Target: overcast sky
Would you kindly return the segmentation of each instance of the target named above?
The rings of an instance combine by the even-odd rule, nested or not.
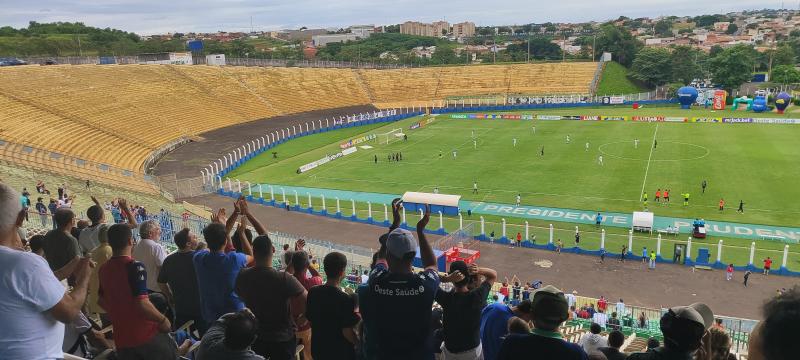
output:
[[[562,0],[555,1],[523,0],[478,1],[474,0],[449,1],[445,0],[180,0],[27,0],[0,0],[0,26],[10,25],[16,28],[26,26],[28,22],[80,21],[95,27],[111,27],[146,35],[169,32],[245,31],[250,29],[251,16],[254,30],[271,30],[302,27],[345,27],[356,24],[396,24],[407,20],[428,21],[444,19],[450,22],[472,21],[479,25],[521,24],[535,22],[558,22],[603,21],[623,15],[631,17],[670,15],[695,15],[727,12],[750,9],[779,8],[782,1],[726,0]],[[785,1],[787,8],[798,9],[798,0]]]

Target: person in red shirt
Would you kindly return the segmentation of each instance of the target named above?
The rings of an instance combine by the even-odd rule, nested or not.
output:
[[[663,195],[665,202],[669,203],[670,201],[669,189],[665,189],[663,193]]]
[[[726,270],[726,280],[730,281],[732,278],[734,270],[733,264],[729,264]]]
[[[291,262],[289,267],[290,271],[303,287],[308,290],[315,286],[322,285],[323,281],[321,276],[314,268],[310,267],[310,263],[308,255],[303,249],[304,241],[298,241],[296,248],[297,251],[292,254]],[[305,324],[299,325],[296,331],[296,337],[301,341],[304,346],[303,353],[303,358],[311,360],[312,356],[311,339],[312,335],[311,330],[311,324],[305,321]]]
[[[656,193],[655,194],[655,202],[660,202],[661,194],[661,189],[657,189]]]
[[[770,271],[773,260],[769,257],[768,257],[763,261],[764,263],[764,269],[763,273],[764,275],[768,275]]]
[[[508,281],[504,282],[503,282],[501,287],[498,292],[504,296],[504,301],[508,301],[509,293]]]
[[[598,304],[598,310],[601,312],[605,312],[607,308],[607,301],[602,295],[601,297],[598,301],[597,306]]]
[[[522,237],[520,232],[518,232],[516,237],[517,247],[520,247],[521,245],[521,243]]]
[[[723,211],[724,209],[725,202],[724,199],[721,198],[719,201],[719,211]]]
[[[122,359],[131,359],[174,360],[177,356],[177,348],[175,342],[168,334],[171,329],[170,320],[155,308],[149,299],[146,283],[147,275],[144,265],[131,257],[133,242],[131,230],[127,224],[114,224],[108,230],[108,242],[112,249],[114,255],[99,268],[99,298],[98,303],[107,313],[114,327],[114,339],[118,357]]]

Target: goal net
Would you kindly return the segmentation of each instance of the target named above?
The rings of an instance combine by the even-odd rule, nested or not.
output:
[[[394,129],[386,133],[378,134],[378,143],[383,145],[384,144],[388,144],[402,139],[405,134],[404,134],[402,129]]]

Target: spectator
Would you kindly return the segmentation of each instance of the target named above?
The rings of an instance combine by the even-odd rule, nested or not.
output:
[[[630,354],[628,359],[633,360],[668,359],[684,359],[691,358],[700,346],[707,329],[711,327],[714,317],[712,312],[706,304],[696,303],[691,305],[670,308],[661,318],[660,328],[664,338],[664,345],[647,352]]]
[[[577,291],[573,290],[572,293],[569,293],[565,294],[565,298],[567,299],[568,303],[569,306],[572,307],[576,305],[577,297]]]
[[[607,310],[608,302],[604,296],[601,296],[597,303],[597,307],[598,311],[603,312],[604,312]]]
[[[617,312],[612,312],[611,317],[608,321],[607,324],[608,329],[613,330],[619,330],[621,329],[621,325],[620,320],[616,317],[618,316]]]
[[[252,346],[255,353],[273,360],[289,360],[294,358],[296,344],[295,331],[295,324],[303,324],[307,321],[304,315],[307,296],[306,291],[296,278],[282,271],[275,270],[272,266],[273,257],[275,250],[270,239],[267,235],[258,235],[253,242],[254,266],[241,271],[236,278],[235,283],[236,291],[258,320],[258,336]]]
[[[83,229],[78,236],[78,240],[82,253],[86,254],[90,253],[93,249],[99,245],[98,232],[99,234],[99,226],[105,222],[105,213],[100,204],[93,195],[91,198],[95,204],[87,208],[86,215],[91,222],[91,225]]]
[[[259,235],[266,232],[262,225],[249,213],[246,201],[240,198],[236,203],[234,212],[224,226],[222,222],[225,214],[224,209],[220,209],[214,216],[213,222],[203,229],[203,236],[208,246],[207,250],[197,251],[193,257],[193,262],[197,278],[201,304],[201,313],[207,324],[211,324],[224,314],[238,311],[244,308],[244,304],[234,290],[239,272],[252,260],[252,248],[248,242],[242,242],[244,253],[232,252],[225,253],[226,247],[232,248],[231,241],[228,235],[240,211],[251,220]],[[258,312],[254,311],[257,317],[263,322]]]
[[[711,360],[728,360],[729,356],[730,356],[731,340],[730,336],[723,330],[718,328],[713,327],[708,330],[705,341],[705,345],[706,359]]]
[[[583,349],[587,354],[598,350],[599,348],[607,346],[607,341],[600,333],[602,329],[600,325],[593,322],[590,327],[590,332],[583,335],[580,339],[578,343]]]
[[[369,272],[368,270],[364,270],[364,271],[360,278],[361,280],[361,284],[367,284],[369,279]]]
[[[28,246],[31,252],[40,256],[44,259],[43,241],[44,243],[44,235],[33,235],[28,241]]]
[[[494,303],[487,306],[482,310],[480,330],[481,338],[481,344],[484,355],[484,359],[489,360],[496,359],[504,338],[507,334],[507,326],[509,319],[515,316],[520,318],[526,321],[530,321],[532,316],[531,301],[522,301],[516,306],[510,306],[500,303]]]
[[[333,252],[326,255],[323,261],[324,268],[328,281],[323,285],[311,288],[308,292],[306,310],[307,318],[311,322],[313,336],[311,340],[311,346],[313,358],[319,360],[333,359],[352,360],[356,359],[355,346],[359,341],[355,329],[360,320],[357,310],[357,305],[354,298],[342,291],[340,285],[344,278],[347,265],[347,259],[343,253]]]
[[[480,341],[481,310],[487,305],[486,300],[497,277],[495,270],[484,268],[480,268],[474,264],[468,265],[463,261],[453,261],[450,266],[450,272],[447,277],[442,278],[442,282],[450,282],[454,283],[454,289],[449,292],[439,290],[436,294],[436,302],[443,307],[443,334],[442,359],[460,359],[464,358],[477,359],[481,358],[483,354]],[[471,289],[469,285],[477,285]]]
[[[652,337],[647,340],[647,346],[646,351],[654,350],[660,346],[660,343],[658,339],[654,337]]]
[[[71,235],[71,231],[75,224],[75,215],[70,209],[60,208],[55,212],[54,219],[57,225],[57,229],[46,232],[44,243],[44,251],[46,259],[50,267],[54,272],[59,280],[64,280],[72,273],[81,255],[80,248],[77,240]]]
[[[108,231],[109,225],[102,224],[97,227],[97,233],[99,245],[92,250],[90,254],[90,258],[95,265],[91,270],[91,275],[89,283],[89,292],[87,300],[87,308],[90,314],[98,314],[105,315],[106,311],[98,304],[99,299],[98,292],[100,285],[99,274],[99,270],[113,255],[113,250],[108,243]]]
[[[567,342],[561,338],[558,328],[567,318],[568,303],[562,292],[550,284],[536,291],[530,304],[532,321],[534,326],[531,334],[524,335],[514,334],[508,336],[503,342],[496,359],[500,360],[535,359],[555,359],[564,360],[577,359],[584,360],[588,357],[577,344]],[[486,357],[487,360],[495,359]]]
[[[527,322],[517,317],[512,317],[508,323],[508,334],[529,334],[531,331],[530,327]],[[474,359],[479,359],[478,357]]]
[[[620,317],[624,317],[626,313],[626,309],[625,304],[622,298],[620,298],[618,303],[616,303],[615,308],[616,308],[616,312]]]
[[[161,228],[157,221],[153,220],[148,220],[141,223],[139,230],[141,240],[134,246],[132,254],[133,258],[145,265],[145,269],[150,276],[147,281],[146,288],[152,292],[160,291],[157,279],[165,258],[166,253],[160,243],[161,233]]]
[[[599,348],[598,350],[605,355],[608,360],[624,360],[627,358],[627,354],[624,353],[619,350],[623,344],[625,340],[624,334],[618,330],[614,330],[609,333],[607,341],[609,346]]]
[[[48,210],[50,211],[51,217],[52,227],[54,231],[57,227],[57,224],[55,220],[55,214],[58,208],[58,206],[55,200],[51,198],[48,205]]]
[[[179,250],[165,258],[157,280],[159,287],[175,311],[174,324],[176,328],[181,326],[190,320],[194,322],[193,326],[202,337],[208,327],[201,313],[200,298],[198,287],[198,282],[193,262],[193,258],[196,253],[195,249],[198,243],[196,235],[185,228],[175,234],[174,241]]]
[[[763,320],[758,323],[750,336],[748,348],[748,360],[783,360],[796,359],[800,351],[800,343],[798,343],[796,334],[798,333],[800,325],[800,287],[795,286],[782,294],[771,299],[762,308]]]
[[[423,231],[430,220],[430,207],[426,206],[424,214],[416,226],[419,245],[411,232],[399,228],[402,203],[397,198],[392,202],[393,220],[390,231],[381,244],[375,266],[371,272],[366,295],[366,306],[360,307],[364,319],[374,319],[375,329],[374,339],[377,343],[377,359],[426,359],[432,356],[428,343],[430,328],[432,304],[440,282],[434,252]],[[424,271],[417,274],[413,273],[412,263],[415,257],[418,247]]]
[[[38,197],[37,199],[37,203],[35,204],[35,208],[39,216],[42,227],[42,228],[46,228],[47,226],[47,217],[48,219],[47,212],[48,210],[46,205],[43,203],[43,199],[42,197]]]
[[[299,241],[299,247],[296,246],[297,251],[292,254],[292,258],[290,266],[290,272],[300,283],[307,291],[314,287],[322,284],[322,278],[317,271],[310,267],[308,255],[302,248],[304,241]],[[311,337],[312,335],[310,323],[299,325],[296,331],[297,338],[303,345],[303,359],[312,360],[312,352]],[[310,273],[311,276],[306,276]]]
[[[290,248],[289,244],[284,244],[282,248],[283,249],[278,260],[279,260],[279,264],[280,268],[279,270],[285,270],[287,267],[286,254],[291,251],[288,249]]]
[[[156,359],[173,360],[178,356],[175,342],[168,334],[171,328],[170,320],[156,309],[149,299],[147,288],[147,274],[145,266],[131,257],[133,246],[132,231],[127,225],[115,224],[108,229],[108,241],[114,256],[105,263],[99,270],[100,287],[98,291],[100,304],[107,312],[114,326],[114,339],[119,359]]]
[[[642,328],[646,328],[648,327],[648,323],[646,315],[643,311],[638,318],[639,327]]]
[[[603,311],[597,311],[592,317],[593,322],[598,324],[601,328],[605,328],[607,323],[608,317]]]
[[[256,340],[259,327],[259,323],[255,316],[248,310],[244,310],[233,313],[226,314],[214,322],[202,338],[196,356],[196,360],[226,360],[230,359],[243,360],[264,360],[264,357],[258,355],[250,349],[251,344]]]
[[[22,242],[18,235],[17,229],[22,225],[24,217],[17,193],[5,184],[0,183],[0,272],[2,279],[0,283],[0,319],[3,319],[3,325],[0,329],[0,359],[34,359],[45,358],[58,359],[63,358],[64,323],[69,323],[78,318],[86,296],[89,277],[89,259],[82,259],[76,263],[71,274],[75,280],[74,290],[65,293],[65,288],[54,275],[45,260],[39,256],[22,250]]]

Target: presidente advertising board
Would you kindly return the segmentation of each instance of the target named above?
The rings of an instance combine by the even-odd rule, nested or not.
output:
[[[356,147],[350,147],[342,151],[332,155],[327,155],[320,159],[304,165],[300,166],[297,170],[298,174],[306,172],[329,162],[335,160],[339,158],[356,152],[358,148]]]
[[[354,146],[361,143],[375,139],[378,136],[375,134],[370,134],[357,138],[351,139],[347,141],[342,143],[339,145],[341,149],[346,149]]]
[[[430,117],[430,118],[417,122],[409,126],[409,129],[412,130],[420,128],[426,126],[431,123],[435,121],[435,117]]]
[[[483,114],[451,114],[449,118],[456,119],[512,119],[554,121],[561,120],[588,121],[624,121],[647,122],[699,123],[747,123],[770,124],[800,124],[800,119],[784,118],[738,118],[716,117],[680,117],[658,116],[618,116],[596,115],[535,115]]]

